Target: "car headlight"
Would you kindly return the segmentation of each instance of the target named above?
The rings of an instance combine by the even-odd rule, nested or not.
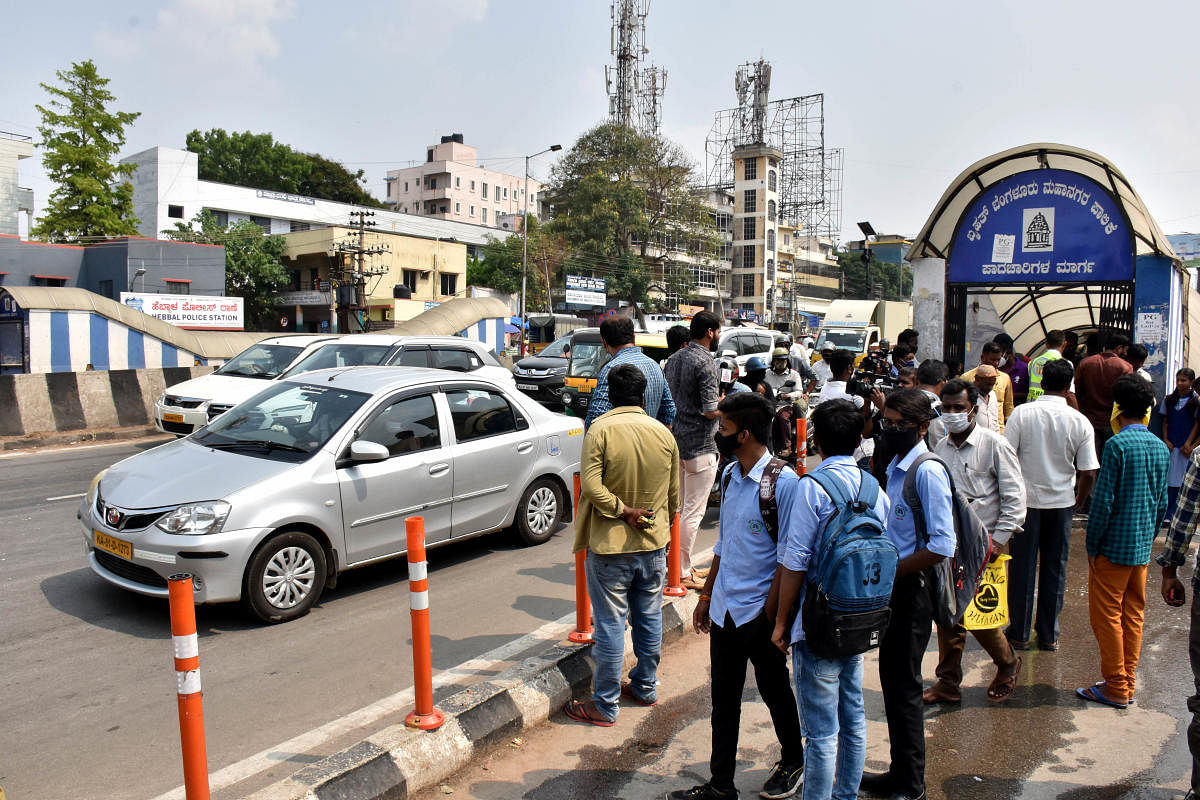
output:
[[[97,499],[98,489],[101,480],[106,474],[109,468],[105,468],[95,475],[92,479],[85,494],[86,502],[89,507],[94,507]]]
[[[548,373],[552,375],[565,375],[567,371],[566,365],[561,367],[554,367],[549,369]]]
[[[231,509],[231,505],[224,501],[210,501],[183,505],[158,520],[156,526],[167,533],[195,535],[215,533],[220,531]]]

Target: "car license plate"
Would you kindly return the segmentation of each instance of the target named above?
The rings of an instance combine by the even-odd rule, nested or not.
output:
[[[182,414],[168,413],[163,413],[163,421],[168,422],[177,423],[181,423],[185,420]]]
[[[517,389],[524,391],[538,391],[538,387],[537,385],[521,383],[517,383]]]
[[[96,548],[100,549],[119,556],[128,560],[132,560],[133,552],[133,547],[131,543],[108,535],[95,529],[94,531],[94,544]]]

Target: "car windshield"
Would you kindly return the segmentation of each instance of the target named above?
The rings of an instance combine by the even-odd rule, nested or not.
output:
[[[299,354],[303,348],[296,346],[257,344],[239,354],[216,370],[214,374],[270,379],[278,377]]]
[[[835,328],[821,330],[815,349],[819,351],[827,346],[836,349],[846,349],[856,352],[861,352],[866,339],[866,331],[862,329],[842,329]]]
[[[570,343],[570,336],[563,337],[553,342],[543,349],[539,355],[543,357],[548,357],[561,358],[566,357],[566,350]]]
[[[284,461],[303,461],[326,443],[369,398],[368,394],[332,387],[280,382],[227,412],[193,435],[190,441],[214,449],[235,450],[252,456]]]
[[[576,341],[572,348],[568,371],[568,376],[591,378],[596,377],[601,367],[611,358],[599,342],[584,342]]]
[[[286,377],[320,369],[368,365],[379,365],[392,346],[386,344],[372,345],[359,345],[350,340],[325,345],[308,354],[286,372]]]

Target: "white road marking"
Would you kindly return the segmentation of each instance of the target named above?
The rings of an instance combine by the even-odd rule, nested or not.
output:
[[[78,493],[72,494],[44,498],[46,502],[53,501],[84,498],[85,493]]]
[[[304,733],[210,774],[210,790],[215,792],[240,782],[276,766],[284,759],[281,755],[306,754],[326,742],[368,725],[388,715],[411,710],[415,703],[415,690],[411,686],[324,725]],[[509,661],[521,652],[531,649],[540,643],[564,639],[574,628],[575,616],[574,611],[556,621],[547,623],[533,632],[450,669],[437,673],[432,680],[434,690],[455,683],[458,679],[494,672],[496,664]],[[180,786],[152,800],[186,800],[184,787]],[[709,549],[693,555],[693,561],[705,561],[713,552]]]

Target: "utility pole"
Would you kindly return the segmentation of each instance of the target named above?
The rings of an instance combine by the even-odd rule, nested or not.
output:
[[[520,300],[520,310],[521,324],[519,357],[526,356],[527,340],[527,314],[526,301],[528,254],[529,194],[529,164],[531,159],[549,152],[556,152],[562,149],[561,144],[555,144],[546,149],[534,154],[525,156],[525,171],[523,195],[524,205],[522,224],[522,235],[523,243]]]
[[[381,276],[388,271],[383,267],[367,268],[366,257],[390,252],[390,248],[385,244],[367,247],[365,241],[366,229],[378,224],[370,218],[375,215],[375,211],[351,211],[350,228],[356,228],[355,233],[333,245],[333,250],[339,257],[338,274],[331,288],[336,299],[337,313],[346,312],[347,320],[357,311],[367,309],[366,278]],[[367,320],[358,319],[358,332],[367,332]],[[349,263],[344,263],[340,256],[350,256]],[[333,325],[334,332],[338,329],[336,316]],[[351,332],[348,323],[345,332]]]

